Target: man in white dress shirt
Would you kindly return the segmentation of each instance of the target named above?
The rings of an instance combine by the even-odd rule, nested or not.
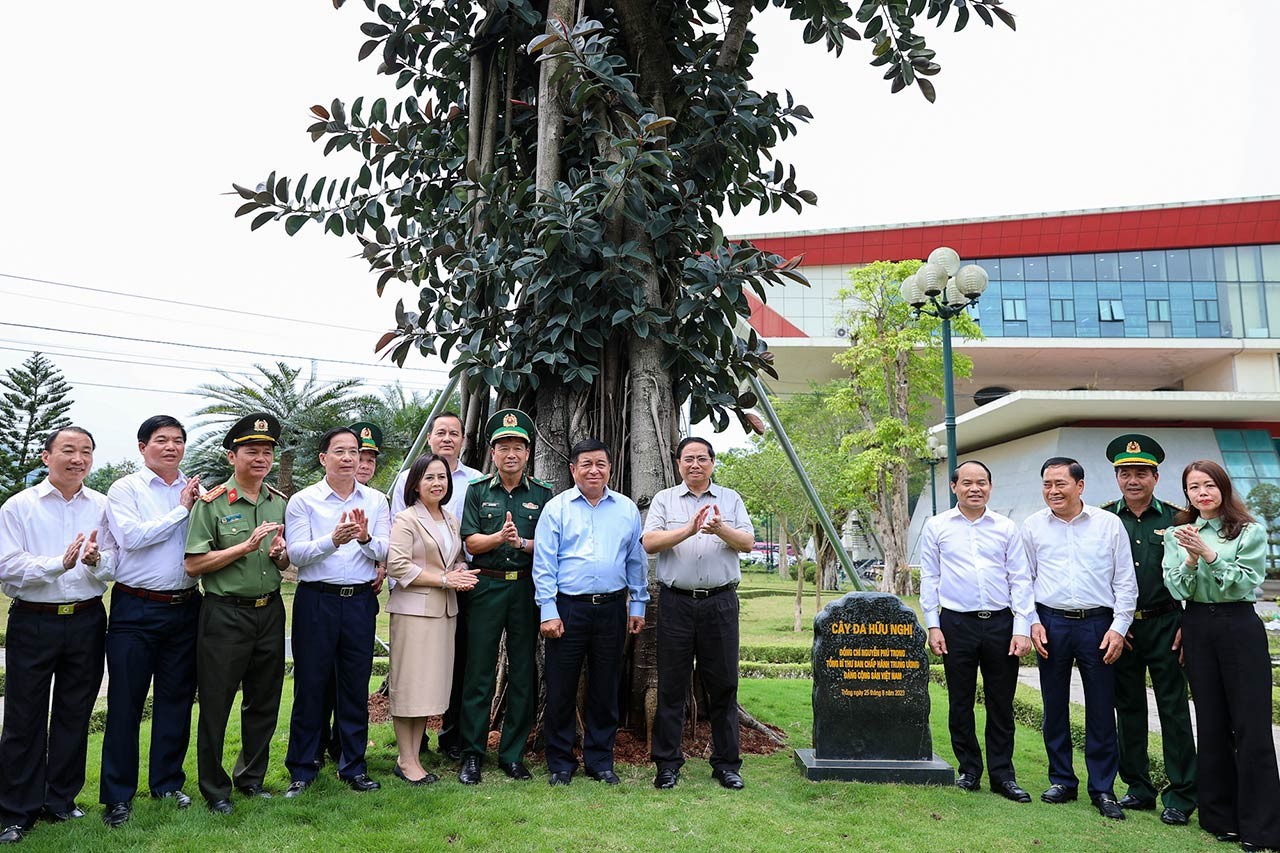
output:
[[[1043,734],[1049,761],[1049,787],[1040,798],[1055,805],[1077,799],[1078,781],[1073,769],[1069,716],[1070,683],[1073,665],[1078,667],[1085,696],[1086,714],[1085,756],[1090,799],[1105,818],[1124,820],[1113,789],[1118,769],[1118,749],[1114,703],[1114,662],[1120,657],[1136,605],[1137,585],[1130,542],[1117,515],[1083,503],[1084,469],[1075,459],[1053,456],[1041,468],[1043,496],[1047,507],[1024,520],[1022,532],[1034,581],[1036,611],[1032,618],[1031,639],[1038,653],[1044,715]]]
[[[154,683],[148,783],[152,797],[170,799],[180,809],[191,805],[182,787],[196,685],[196,638],[201,600],[196,580],[185,573],[185,550],[189,513],[199,494],[199,477],[188,478],[179,469],[185,453],[186,431],[182,424],[172,416],[156,415],[143,422],[136,436],[145,467],[115,482],[107,492],[111,540],[119,553],[105,645],[109,672],[108,707],[102,753],[100,800],[106,807],[102,820],[112,828],[128,822],[138,783],[140,723],[148,691]]]
[[[299,573],[292,624],[295,690],[286,763],[292,780],[285,797],[301,795],[317,775],[315,759],[325,725],[324,696],[336,668],[337,689],[335,706],[340,752],[337,774],[352,789],[363,793],[381,787],[368,776],[365,755],[368,733],[367,701],[378,604],[374,586],[379,581],[377,565],[387,558],[390,518],[384,495],[355,481],[361,439],[347,426],[327,431],[319,441],[319,458],[326,472],[324,479],[292,496],[286,514],[288,552]]]
[[[1011,520],[987,508],[992,486],[990,471],[984,463],[972,459],[959,465],[951,476],[951,488],[957,499],[957,506],[927,520],[921,536],[921,604],[932,650],[943,657],[949,703],[949,724],[952,745],[960,770],[956,785],[967,791],[979,790],[984,760],[976,735],[974,713],[977,674],[981,668],[986,712],[985,745],[991,790],[1014,802],[1030,803],[1030,795],[1018,785],[1012,759],[1015,733],[1013,707],[1020,657],[1031,649],[1029,626],[1034,610],[1031,575],[1019,530]]]
[[[46,479],[8,499],[0,509],[0,591],[13,600],[7,627],[5,712],[0,744],[0,843],[17,843],[41,816],[59,822],[84,816],[74,801],[84,784],[89,720],[103,675],[106,620],[102,597],[114,569],[114,553],[99,546],[107,540],[106,496],[82,485],[92,467],[95,444],[89,431],[70,425],[52,433],[45,442],[41,460],[48,470]]]

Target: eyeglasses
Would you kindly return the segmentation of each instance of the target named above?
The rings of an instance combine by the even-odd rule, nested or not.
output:
[[[699,464],[706,465],[712,461],[709,456],[703,455],[704,456],[688,457],[690,456],[681,457],[680,462],[687,464]]]
[[[358,458],[360,450],[356,449],[336,449],[332,450],[324,451],[325,455],[330,455],[340,458]]]

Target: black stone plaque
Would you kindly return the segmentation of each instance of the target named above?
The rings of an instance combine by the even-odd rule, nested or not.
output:
[[[796,759],[808,778],[927,784],[953,784],[954,770],[933,753],[930,726],[929,674],[925,632],[913,611],[893,594],[853,592],[829,603],[815,619],[813,653],[813,750],[796,750]]]

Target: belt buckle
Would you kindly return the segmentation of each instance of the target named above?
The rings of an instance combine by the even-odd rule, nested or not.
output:
[[[1145,619],[1144,611],[1136,610],[1134,616],[1135,621],[1140,621]]]
[[[691,590],[691,597],[696,600],[708,598],[711,591],[708,589],[695,589],[697,588]]]
[[[57,605],[57,615],[71,615],[75,613],[76,606],[73,602],[72,604],[63,604]]]
[[[993,616],[993,612],[989,610],[980,610],[976,612],[977,618],[984,620],[988,620]]]
[[[518,580],[519,576],[519,571],[507,571],[504,575],[504,579],[508,581],[513,581]]]
[[[270,599],[270,595],[265,595],[255,599],[253,607],[260,608],[267,605]]]
[[[592,594],[590,602],[593,605],[599,605],[606,602],[605,601],[607,594]]]
[[[339,587],[339,596],[346,598],[353,597],[355,589],[353,586],[348,586],[346,587]]]
[[[1063,610],[1062,613],[1063,617],[1068,619],[1081,620],[1085,618],[1085,614],[1083,609],[1074,609],[1072,610]]]
[[[171,606],[184,603],[190,596],[184,592],[182,593],[178,593],[170,596],[168,604]]]

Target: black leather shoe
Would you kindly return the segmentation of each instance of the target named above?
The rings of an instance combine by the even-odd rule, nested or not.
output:
[[[1114,820],[1125,820],[1126,816],[1124,811],[1112,795],[1106,794],[1101,794],[1091,799],[1101,816]]]
[[[965,791],[974,792],[979,790],[980,786],[979,780],[975,775],[968,773],[961,773],[957,778],[955,782],[955,786]]]
[[[458,779],[461,784],[468,785],[475,785],[480,783],[482,778],[481,767],[481,757],[474,754],[467,754],[463,759],[461,767],[458,773]]]
[[[1154,810],[1156,805],[1154,801],[1143,800],[1130,794],[1127,794],[1118,801],[1118,805],[1123,809],[1127,810],[1142,811]]]
[[[1189,816],[1181,810],[1171,807],[1165,807],[1160,816],[1160,820],[1167,825],[1176,826],[1187,825],[1189,821]]]
[[[121,826],[127,822],[131,816],[131,805],[127,802],[119,802],[121,803],[108,804],[102,818],[103,822],[107,827],[114,828]]]
[[[340,777],[341,781],[348,786],[351,790],[362,793],[380,790],[381,786],[379,782],[371,778],[366,774],[360,774],[352,777]]]
[[[449,759],[450,761],[457,762],[462,759],[462,753],[460,747],[451,745],[452,746],[443,747],[439,748],[439,754]]]
[[[12,825],[4,828],[0,833],[0,844],[15,844],[21,842],[24,834],[21,826],[17,825]]]
[[[1041,794],[1041,801],[1052,804],[1060,804],[1077,800],[1078,796],[1078,789],[1059,784],[1053,784]]]
[[[160,793],[152,793],[152,798],[158,800],[173,800],[177,809],[187,809],[192,803],[192,799],[181,790],[173,790]]]
[[[1017,785],[1016,781],[1009,780],[992,787],[992,790],[1010,801],[1021,803],[1031,803],[1031,797],[1029,793]]]
[[[1241,841],[1240,846],[1241,850],[1250,853],[1253,851],[1266,851],[1275,849],[1245,841]]]
[[[258,785],[237,786],[236,790],[244,796],[249,797],[255,797],[265,799],[271,799],[273,795],[260,784]]]
[[[1227,843],[1237,843],[1241,841],[1239,833],[1229,832],[1222,833],[1213,833],[1217,841]]]
[[[596,772],[587,770],[586,775],[593,780],[604,782],[609,785],[617,785],[621,784],[621,780],[611,768]]]
[[[208,809],[216,814],[229,815],[233,813],[233,806],[229,799],[220,799],[208,801]]]
[[[662,769],[657,772],[654,781],[654,788],[663,790],[675,788],[678,782],[678,771],[673,769]]]
[[[55,811],[45,806],[42,810],[41,817],[49,822],[59,823],[84,817],[86,813],[77,806],[74,803],[69,811]]]
[[[439,781],[439,777],[429,771],[422,777],[418,779],[409,779],[397,763],[393,767],[393,775],[412,786],[425,786]]]
[[[291,782],[284,794],[284,798],[294,798],[299,796],[304,793],[311,783],[309,780],[297,780]]]
[[[532,775],[526,766],[523,762],[517,761],[518,762],[500,763],[500,768],[509,778],[519,781],[526,781],[532,779]]]
[[[717,780],[722,787],[732,790],[740,790],[744,788],[745,784],[741,776],[736,771],[722,770],[718,770],[712,772],[712,777]]]
[[[562,785],[567,786],[571,784],[573,775],[570,771],[561,771],[559,772],[551,772],[549,780],[549,786],[555,786]]]

